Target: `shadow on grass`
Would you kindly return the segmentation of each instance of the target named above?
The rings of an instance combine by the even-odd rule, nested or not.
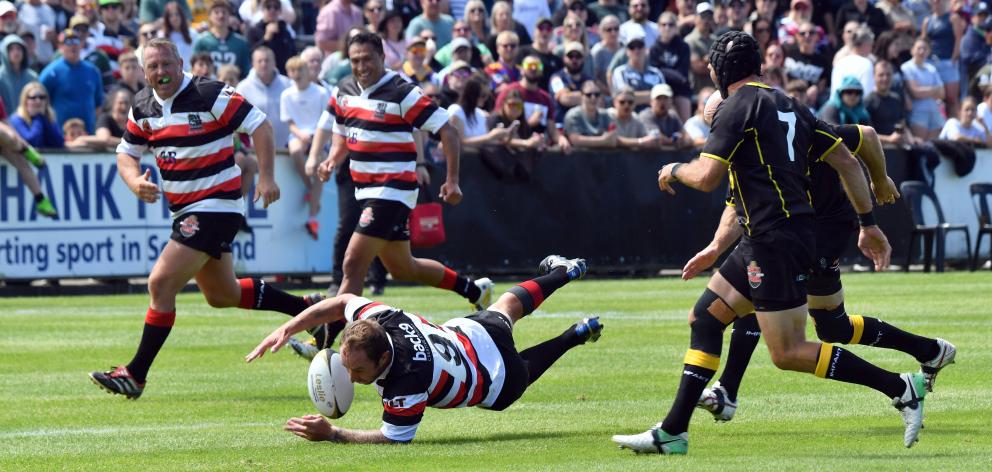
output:
[[[526,432],[512,432],[473,436],[463,436],[444,438],[416,439],[413,444],[436,445],[448,445],[471,444],[486,442],[515,441],[536,439],[539,440],[545,440],[553,438],[559,438],[598,437],[609,438],[608,433],[596,431],[569,431],[541,432],[530,431]]]

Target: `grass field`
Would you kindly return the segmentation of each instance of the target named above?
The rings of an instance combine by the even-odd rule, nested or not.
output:
[[[674,397],[688,340],[685,314],[703,287],[703,281],[682,282],[675,279],[582,281],[565,287],[516,327],[515,340],[521,349],[553,336],[583,316],[600,314],[606,327],[601,341],[573,349],[512,407],[500,413],[475,409],[427,410],[416,441],[410,446],[363,446],[310,443],[280,430],[287,417],[312,412],[305,385],[307,364],[286,350],[247,366],[242,357],[286,317],[278,314],[209,308],[198,294],[181,295],[176,327],[152,370],[145,394],[138,402],[110,396],[92,385],[85,373],[129,360],[136,346],[147,301],[143,296],[0,299],[0,470],[399,470],[629,470],[644,469],[873,470],[992,470],[992,393],[988,387],[992,351],[985,345],[992,333],[992,275],[981,273],[846,275],[849,311],[875,315],[912,332],[949,339],[958,347],[957,363],[941,373],[934,393],[926,398],[926,427],[914,449],[903,448],[901,416],[881,394],[864,388],[776,370],[760,345],[741,391],[741,406],[733,422],[718,425],[699,409],[692,422],[688,457],[639,456],[615,449],[610,434],[641,432],[661,419]],[[431,288],[390,288],[381,300],[439,321],[468,313],[466,304],[455,295]],[[337,424],[352,428],[379,428],[381,404],[372,386],[358,386],[355,405]],[[856,346],[851,350],[892,371],[914,371],[919,365],[902,353]]]

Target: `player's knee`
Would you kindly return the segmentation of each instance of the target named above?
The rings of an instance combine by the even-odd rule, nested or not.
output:
[[[165,297],[174,296],[175,294],[169,293],[174,291],[172,281],[167,277],[157,273],[152,273],[149,277],[147,284],[149,293],[152,299],[156,299],[160,297]]]
[[[722,345],[722,338],[725,327],[731,323],[735,317],[732,309],[711,290],[706,289],[698,300],[689,317],[689,322],[691,329],[691,348],[712,354],[719,355]]]
[[[814,321],[817,337],[822,341],[830,343],[841,343],[845,344],[851,341],[853,333],[853,326],[842,304],[832,309],[810,309],[810,314]]]

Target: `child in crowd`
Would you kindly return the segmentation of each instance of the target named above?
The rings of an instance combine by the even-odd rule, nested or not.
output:
[[[288,145],[289,151],[294,167],[302,180],[306,189],[304,199],[309,205],[308,219],[303,225],[313,239],[317,240],[319,228],[316,216],[320,208],[321,183],[315,177],[307,176],[305,170],[305,162],[309,154],[313,136],[320,116],[329,101],[329,92],[324,88],[313,83],[309,67],[299,56],[294,56],[286,61],[286,71],[289,78],[293,80],[294,86],[286,89],[281,93],[280,119],[288,124],[291,136]]]

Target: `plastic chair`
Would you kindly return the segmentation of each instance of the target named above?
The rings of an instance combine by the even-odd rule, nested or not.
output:
[[[978,266],[978,262],[981,243],[983,238],[987,233],[990,237],[989,250],[992,258],[992,211],[989,210],[992,205],[992,183],[973,183],[970,187],[970,192],[978,220],[978,232],[976,238],[976,243],[971,263],[971,269],[976,270]]]
[[[907,202],[912,218],[914,226],[907,252],[907,258],[904,271],[908,270],[917,236],[922,235],[924,239],[924,254],[925,264],[924,271],[929,273],[931,252],[933,248],[933,243],[936,243],[935,263],[937,272],[944,272],[944,257],[946,246],[946,233],[953,231],[964,231],[966,238],[966,248],[968,260],[972,259],[969,227],[962,224],[950,224],[946,222],[938,199],[932,188],[922,181],[904,181],[900,186],[903,200]],[[934,224],[927,224],[923,216],[923,199],[929,200],[935,209],[938,222]]]

